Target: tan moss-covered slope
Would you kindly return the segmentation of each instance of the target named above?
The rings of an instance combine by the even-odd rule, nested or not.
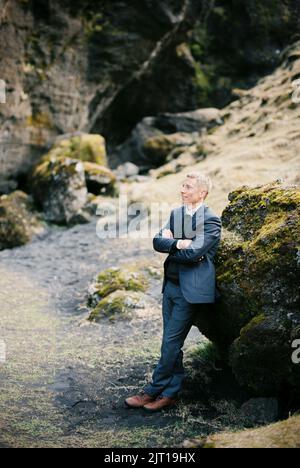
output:
[[[225,123],[221,126],[214,129],[206,135],[199,139],[199,144],[202,148],[202,153],[199,149],[199,157],[203,152],[206,158],[186,168],[177,174],[168,175],[159,179],[143,183],[133,183],[123,189],[129,192],[132,199],[137,200],[143,200],[147,203],[154,201],[164,201],[181,204],[179,193],[179,186],[185,174],[191,170],[198,170],[206,172],[211,176],[214,186],[211,193],[205,201],[220,215],[227,204],[227,197],[228,193],[245,184],[251,186],[273,182],[279,178],[288,183],[300,183],[300,128],[299,124],[300,114],[300,104],[293,102],[292,96],[295,89],[292,83],[300,73],[300,41],[286,51],[282,58],[282,65],[272,74],[260,80],[255,87],[241,93],[241,97],[223,109],[221,115]]]
[[[225,432],[213,435],[205,439],[200,439],[188,440],[184,442],[184,447],[191,448],[197,447],[202,448],[300,448],[300,416],[298,415],[285,420],[265,427],[261,427],[257,429],[247,430],[239,432]]]

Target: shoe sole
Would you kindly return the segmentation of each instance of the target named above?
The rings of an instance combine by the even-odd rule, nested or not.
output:
[[[124,400],[125,405],[129,408],[136,409],[140,409],[144,407],[143,405],[139,406],[135,406],[131,405]]]
[[[144,407],[146,406],[141,407],[143,408],[145,412],[150,413],[154,413],[158,412],[171,410],[173,408],[177,406],[177,403],[174,403],[174,404],[166,406],[161,408],[155,409],[151,409]]]
[[[129,408],[134,409],[139,409],[144,407],[142,406],[133,406],[129,404],[124,400],[125,405]]]

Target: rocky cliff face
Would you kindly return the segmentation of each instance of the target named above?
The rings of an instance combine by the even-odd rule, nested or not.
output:
[[[223,105],[232,99],[232,87],[253,84],[259,76],[268,72],[278,63],[279,53],[285,45],[291,42],[298,27],[299,5],[296,0],[278,1],[251,1],[241,7],[240,2],[184,0],[134,0],[128,1],[88,0],[84,2],[65,0],[1,0],[0,29],[0,78],[6,81],[7,103],[0,105],[1,146],[0,161],[0,174],[7,179],[26,172],[45,150],[45,146],[57,135],[77,131],[102,134],[106,139],[109,151],[126,140],[131,131],[142,118],[168,112],[176,113],[214,105]]]
[[[244,2],[237,0],[217,0],[215,1],[207,1],[207,7],[204,14],[194,27],[189,43],[192,54],[197,63],[196,76],[199,87],[199,102],[200,106],[211,105],[222,107],[232,101],[234,94],[234,88],[248,88],[253,86],[261,76],[271,73],[280,61],[280,54],[285,46],[297,40],[300,23],[300,5],[298,0],[248,0]]]
[[[38,0],[20,1],[2,0],[0,40],[1,79],[6,81],[7,103],[0,106],[1,142],[1,175],[8,177],[26,171],[40,155],[48,141],[57,135],[80,130],[96,133],[103,133],[110,143],[121,140],[138,120],[145,115],[163,111],[180,111],[195,107],[195,86],[193,82],[194,68],[188,52],[183,48],[177,47],[186,39],[186,34],[192,25],[197,2],[186,0],[156,2],[149,0],[125,2],[119,1],[112,3],[108,1],[99,2],[93,1],[82,2]]]

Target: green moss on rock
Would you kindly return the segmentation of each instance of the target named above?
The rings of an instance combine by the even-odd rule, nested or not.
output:
[[[265,317],[263,314],[256,317],[241,330],[239,338],[231,345],[230,354],[230,363],[240,383],[246,385],[256,391],[259,387],[260,394],[271,395],[278,394],[290,380],[293,365],[291,360],[290,325],[274,320],[274,317]]]
[[[68,158],[91,162],[107,167],[107,162],[105,140],[101,135],[93,134],[82,134],[67,138],[58,140],[51,149],[49,153],[42,159],[46,161],[51,159],[51,157],[60,158]]]
[[[230,193],[228,197],[231,203],[226,207],[222,214],[222,218],[223,226],[238,233],[246,240],[253,238],[261,228],[269,225],[272,214],[276,219],[281,215],[283,216],[294,210],[299,210],[300,204],[300,192],[298,186],[283,187],[279,182],[253,188],[244,186]]]
[[[99,135],[93,135],[81,134],[68,139],[59,140],[53,147],[40,161],[31,174],[33,196],[39,207],[44,211],[47,220],[59,224],[72,224],[86,220],[81,213],[88,201],[88,188],[92,193],[109,195],[114,197],[118,195],[118,188],[116,184],[116,178],[112,171],[106,167],[107,163],[104,138]]]
[[[11,248],[23,245],[30,241],[35,235],[43,232],[45,228],[39,216],[33,212],[33,206],[31,198],[28,195],[21,191],[16,191],[9,195],[4,195],[0,197],[0,250]]]
[[[263,314],[259,315],[258,315],[253,319],[244,327],[241,329],[240,336],[240,340],[244,339],[242,338],[248,335],[246,334],[249,332],[250,332],[260,325],[265,322],[266,318]]]
[[[54,128],[53,122],[51,117],[49,113],[45,112],[41,112],[33,114],[27,117],[26,121],[26,125],[30,127],[46,129],[50,130]]]
[[[118,319],[130,319],[133,317],[133,313],[134,309],[140,308],[144,308],[145,306],[140,293],[135,292],[131,292],[123,290],[117,290],[110,294],[99,302],[98,305],[94,308],[89,317],[89,321],[99,322],[105,318],[111,320],[109,321],[114,321]]]
[[[148,286],[148,281],[145,275],[139,272],[137,267],[133,266],[121,269],[116,267],[105,270],[99,274],[89,289],[89,305],[95,306],[101,299],[105,298],[109,295],[118,290],[122,290],[136,292],[145,292]]]
[[[287,387],[295,393],[300,386],[300,374],[291,360],[291,332],[300,325],[299,265],[300,237],[300,186],[285,186],[277,183],[251,188],[243,186],[229,194],[230,204],[225,209],[222,215],[223,226],[228,229],[223,236],[215,263],[216,267],[217,285],[221,294],[221,300],[213,306],[214,310],[196,314],[195,323],[206,336],[225,350],[230,348],[230,364],[239,382],[249,387],[259,394],[269,394],[276,395],[282,388]]]

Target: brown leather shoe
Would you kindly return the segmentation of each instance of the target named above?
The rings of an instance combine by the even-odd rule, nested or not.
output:
[[[125,403],[128,407],[133,408],[140,408],[144,406],[146,404],[154,401],[156,397],[154,396],[149,395],[144,392],[140,392],[140,394],[139,395],[135,395],[131,397],[129,397],[125,399]]]
[[[142,407],[142,408],[148,412],[155,412],[160,411],[163,409],[170,408],[176,405],[177,403],[177,399],[166,397],[161,395],[157,397],[155,401],[148,403]]]

